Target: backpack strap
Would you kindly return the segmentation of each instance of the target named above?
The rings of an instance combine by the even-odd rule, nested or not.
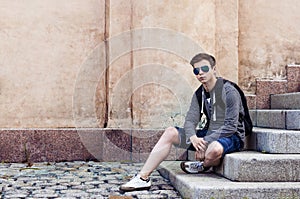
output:
[[[222,78],[220,76],[217,80],[215,87],[215,94],[217,105],[218,106],[220,106],[224,111],[225,107],[225,102],[223,100],[222,96],[224,84],[228,81]]]
[[[204,103],[203,105],[202,95],[203,89],[203,85],[201,85],[196,91],[195,93],[198,101],[200,113],[200,119],[201,119],[203,112],[204,106],[203,108]]]
[[[207,129],[208,129],[209,121],[210,119],[206,108],[202,97],[203,91],[203,85],[201,85],[196,91],[195,93],[198,101],[200,113],[200,116],[199,121],[200,121],[204,113],[206,117],[208,122],[206,124],[204,128]]]

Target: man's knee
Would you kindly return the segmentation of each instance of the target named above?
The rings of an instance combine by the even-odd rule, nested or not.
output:
[[[164,132],[162,136],[162,138],[167,140],[173,143],[175,143],[179,142],[178,136],[178,132],[176,128],[174,127],[168,127]]]
[[[213,142],[209,145],[207,150],[206,153],[205,158],[210,159],[212,160],[221,158],[224,150],[222,145],[219,142],[215,141]]]

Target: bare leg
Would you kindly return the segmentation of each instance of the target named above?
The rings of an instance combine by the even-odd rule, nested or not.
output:
[[[209,145],[205,153],[205,157],[204,164],[205,167],[218,166],[220,163],[223,152],[223,147],[219,142],[215,141],[210,144]]]
[[[178,132],[176,128],[172,127],[170,127],[166,129],[161,137],[152,150],[141,171],[140,172],[141,177],[145,179],[149,177],[153,170],[157,168],[162,161],[169,155],[171,148],[173,144],[179,144]]]

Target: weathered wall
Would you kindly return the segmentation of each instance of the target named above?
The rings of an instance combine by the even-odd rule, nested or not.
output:
[[[102,127],[139,128],[161,128],[171,125],[182,125],[185,113],[188,107],[192,93],[198,84],[188,63],[192,56],[199,51],[205,51],[215,55],[217,59],[218,73],[245,86],[251,85],[248,92],[254,92],[255,77],[268,77],[285,70],[285,64],[297,61],[299,44],[299,25],[295,22],[300,20],[297,11],[300,7],[300,3],[296,0],[283,1],[273,0],[271,4],[263,0],[248,1],[244,0],[170,0],[166,1],[152,0],[79,0],[69,1],[47,0],[43,1],[33,0],[22,2],[15,0],[1,0],[0,6],[0,127]]]
[[[238,67],[237,44],[238,40],[237,1],[233,0],[224,2],[220,1],[195,0],[179,1],[129,1],[119,1],[110,1],[110,24],[109,31],[112,41],[115,35],[125,38],[115,46],[110,46],[110,55],[114,55],[116,50],[120,53],[120,48],[127,45],[133,50],[122,55],[119,59],[112,61],[109,66],[109,110],[108,126],[124,128],[128,127],[141,128],[164,128],[170,125],[183,125],[184,117],[189,105],[192,94],[199,84],[192,74],[191,67],[188,63],[195,54],[201,51],[205,51],[216,55],[220,66],[219,71],[234,81],[238,80]],[[124,36],[124,31],[133,30],[129,37]],[[222,68],[223,63],[230,65],[226,68]],[[221,46],[223,50],[215,50]],[[223,18],[228,19],[224,24]]]
[[[204,0],[200,1],[195,1],[191,0],[187,1],[134,1],[117,1],[111,1],[110,12],[110,34],[112,42],[115,36],[121,34],[121,42],[110,46],[110,56],[114,55],[117,50],[120,55],[118,59],[112,61],[109,67],[109,114],[108,126],[112,127],[161,128],[172,124],[176,122],[182,124],[182,119],[188,107],[186,106],[190,100],[193,90],[199,85],[193,77],[188,61],[194,54],[204,49],[214,54],[214,46],[215,34],[210,34],[215,32],[215,18],[214,16],[215,6],[213,2]],[[129,46],[131,52],[119,52],[120,48],[126,49],[122,45]],[[129,40],[124,34],[132,29],[136,30],[129,34]],[[196,3],[203,5],[195,8]],[[201,24],[201,27],[196,27],[195,24]],[[171,117],[176,117],[173,121]],[[202,29],[207,31],[200,31]]]
[[[300,1],[294,0],[285,0],[287,1],[275,0],[270,1],[262,0],[249,1],[247,0],[240,0],[239,3],[239,65],[239,83],[249,90],[249,92],[255,92],[255,78],[280,79],[285,78],[286,74],[286,65],[288,64],[300,62],[300,16],[299,12],[300,6]]]
[[[104,1],[98,0],[83,0],[69,1],[49,0],[45,1],[33,0],[28,1],[8,0],[1,0],[0,5],[0,99],[0,127],[74,127],[72,106],[74,87],[77,75],[82,63],[100,41],[103,40],[104,20]]]

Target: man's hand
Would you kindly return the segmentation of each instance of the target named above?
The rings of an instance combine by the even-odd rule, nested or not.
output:
[[[190,140],[197,152],[199,151],[204,152],[206,151],[208,144],[203,138],[199,138],[195,135],[194,135],[190,137]]]

